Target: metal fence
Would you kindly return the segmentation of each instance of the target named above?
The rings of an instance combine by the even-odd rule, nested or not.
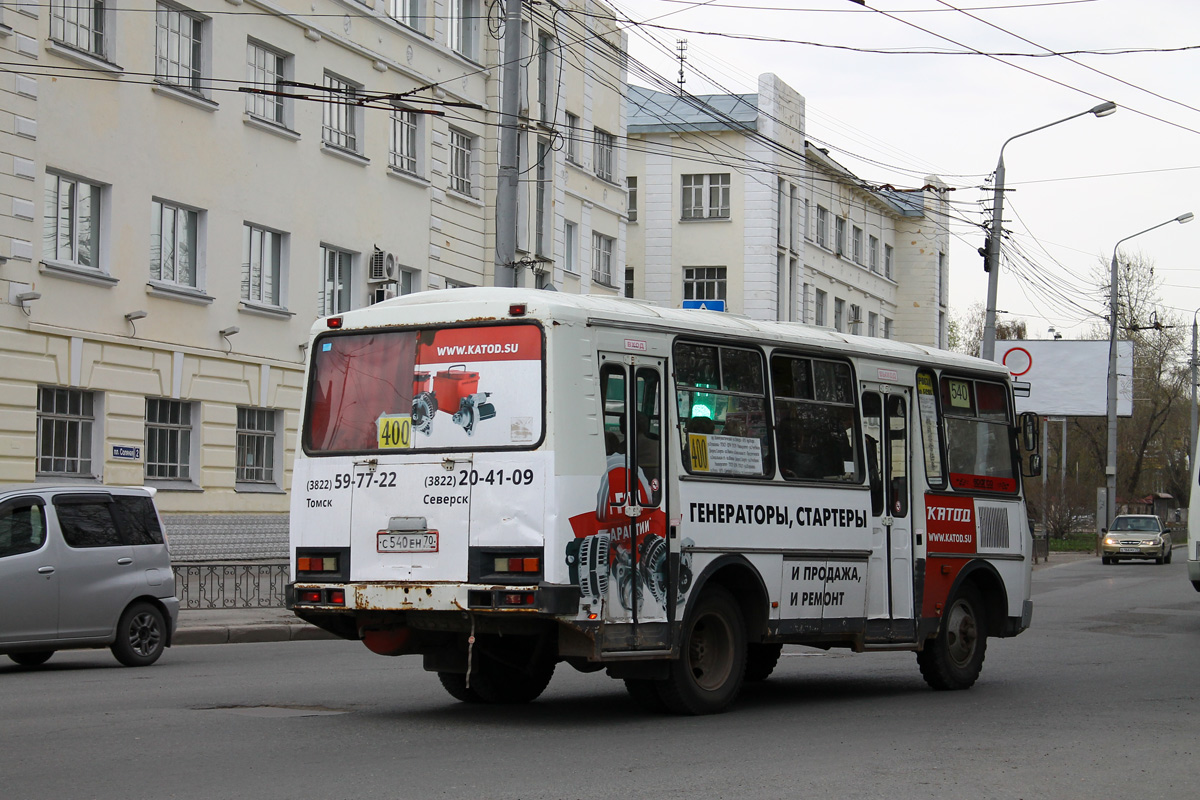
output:
[[[289,578],[288,564],[189,564],[173,566],[176,596],[182,609],[218,609],[284,607],[284,590]]]

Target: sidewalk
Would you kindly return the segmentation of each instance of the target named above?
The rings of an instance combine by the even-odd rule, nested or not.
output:
[[[332,639],[337,637],[297,618],[290,610],[283,608],[181,609],[173,645],[216,644]],[[1042,560],[1033,566],[1034,571],[1097,557],[1089,552],[1051,552],[1049,560]]]

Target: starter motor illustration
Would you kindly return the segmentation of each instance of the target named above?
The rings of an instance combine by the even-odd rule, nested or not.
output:
[[[491,393],[478,391],[479,373],[475,371],[468,371],[465,364],[458,364],[432,374],[427,371],[415,371],[413,381],[412,426],[414,430],[426,436],[431,435],[433,421],[439,409],[451,415],[452,422],[463,428],[468,435],[473,435],[477,423],[496,417],[495,407],[489,400]]]

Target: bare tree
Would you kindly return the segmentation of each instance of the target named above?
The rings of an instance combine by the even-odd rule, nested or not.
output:
[[[984,328],[986,320],[986,309],[982,302],[975,302],[963,312],[953,312],[949,324],[949,347],[954,351],[976,356],[980,355]],[[996,340],[1026,339],[1027,322],[1021,319],[1004,321],[996,320]]]

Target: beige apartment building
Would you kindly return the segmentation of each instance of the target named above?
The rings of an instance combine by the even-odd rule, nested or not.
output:
[[[686,96],[632,86],[628,88],[630,149],[628,183],[630,191],[627,280],[628,292],[670,306],[703,304],[760,319],[792,320],[834,328],[844,332],[946,346],[948,287],[948,208],[940,182],[930,176],[923,191],[905,192],[869,186],[805,139],[805,99],[773,74],[763,74],[756,94]]]
[[[0,482],[77,481],[156,486],[176,559],[280,557],[285,551],[290,471],[297,435],[307,334],[314,320],[404,293],[495,281],[495,200],[503,54],[482,0],[229,0],[199,9],[163,0],[49,0],[0,10],[0,47],[15,66],[0,82],[0,416]],[[527,5],[523,22],[517,282],[567,291],[614,291],[623,270],[624,213],[622,64],[610,54],[625,43],[596,2],[577,0],[570,15]]]

